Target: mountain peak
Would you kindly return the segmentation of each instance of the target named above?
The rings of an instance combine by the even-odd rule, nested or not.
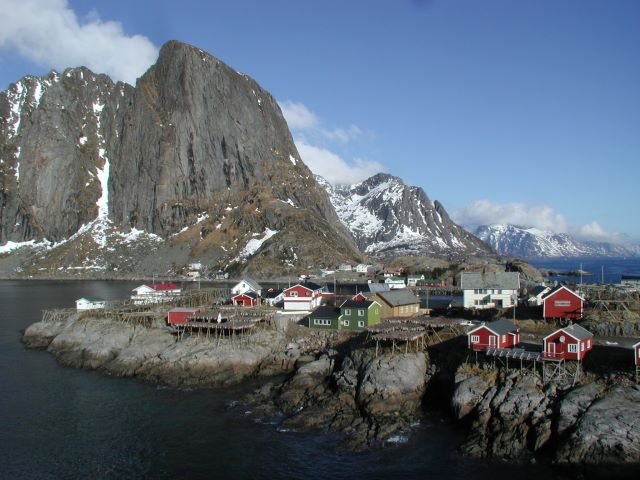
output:
[[[348,227],[361,250],[370,255],[424,255],[436,257],[443,257],[476,255],[483,256],[493,254],[489,247],[451,221],[443,206],[438,202],[432,203],[422,188],[408,186],[398,177],[381,172],[355,185],[332,187],[328,182],[320,180],[321,184],[328,192],[334,207],[344,225]]]

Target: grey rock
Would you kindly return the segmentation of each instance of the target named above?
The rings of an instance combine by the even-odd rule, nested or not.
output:
[[[569,437],[556,452],[556,460],[561,463],[582,464],[638,464],[640,460],[640,390],[638,386],[629,387],[615,386],[601,398],[595,401],[584,413],[578,421]]]

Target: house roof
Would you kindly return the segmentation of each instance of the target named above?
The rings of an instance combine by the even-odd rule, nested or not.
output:
[[[262,297],[272,299],[270,298],[275,298],[283,293],[282,289],[276,289],[270,288],[262,291]]]
[[[315,292],[316,291],[322,290],[325,288],[313,282],[307,281],[305,281],[284,289],[285,292],[292,289],[300,286],[307,289]]]
[[[530,296],[536,297],[541,294],[547,290],[549,290],[550,287],[543,285],[537,285],[537,286],[533,288],[530,292]]]
[[[376,295],[389,305],[394,307],[397,306],[413,304],[419,303],[419,298],[414,295],[410,290],[406,289],[400,289],[396,290],[392,290],[381,292],[377,292]]]
[[[592,333],[581,326],[577,324],[572,324],[568,326],[555,331],[549,335],[543,338],[546,339],[550,337],[561,331],[574,338],[578,340],[584,340],[593,337]]]
[[[461,287],[464,290],[479,289],[495,289],[518,290],[520,285],[518,272],[463,272],[461,275]]]
[[[579,295],[575,292],[563,285],[558,285],[545,294],[543,295],[542,299],[546,299],[550,297],[559,291],[563,289],[569,292],[569,293],[582,300],[584,300],[584,298]]]
[[[340,315],[340,311],[338,308],[330,306],[321,306],[313,310],[309,316],[312,318],[337,319]]]
[[[182,312],[183,313],[195,313],[200,311],[200,309],[199,308],[185,307],[177,307],[169,310],[169,312],[173,312],[178,313]]]
[[[499,335],[501,335],[514,332],[518,330],[518,327],[510,321],[504,318],[497,320],[481,325],[475,328],[468,332],[468,335],[482,328],[486,328]]]
[[[247,292],[240,293],[233,296],[232,298],[234,298],[244,296],[251,298],[255,300],[259,297],[258,296],[256,292],[251,291],[247,291]]]
[[[254,291],[258,291],[262,290],[262,288],[260,284],[254,280],[249,278],[243,278],[236,286],[241,285],[239,284],[243,282]]]
[[[348,300],[347,300],[339,307],[344,308],[363,308],[367,309],[371,307],[375,302],[366,300],[360,301],[356,301],[352,299]]]
[[[389,291],[390,289],[388,284],[382,283],[370,283],[369,285],[368,283],[369,290],[370,292],[375,293],[385,291]]]
[[[89,302],[102,302],[106,301],[102,298],[94,296],[88,296],[78,299],[77,301],[85,300]]]

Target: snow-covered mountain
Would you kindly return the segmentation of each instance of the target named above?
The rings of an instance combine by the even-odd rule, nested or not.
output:
[[[432,202],[421,188],[408,186],[399,178],[386,174],[378,174],[358,184],[333,186],[321,177],[316,176],[316,180],[325,188],[340,220],[351,232],[360,250],[369,255],[391,254],[396,255],[423,255],[439,257],[448,256],[493,255],[491,248],[456,224],[450,219],[444,208],[438,201]]]
[[[527,228],[511,225],[484,225],[476,228],[474,234],[494,248],[500,254],[525,258],[556,257],[586,257],[609,256],[631,256],[639,254],[637,247],[617,245],[605,242],[579,241],[564,233],[556,233],[535,228]]]

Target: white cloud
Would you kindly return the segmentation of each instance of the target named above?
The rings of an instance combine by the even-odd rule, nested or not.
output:
[[[324,125],[320,118],[303,103],[290,101],[278,102],[283,114],[294,136],[296,146],[303,162],[315,173],[323,177],[332,184],[350,184],[359,182],[386,169],[378,162],[355,158],[347,160],[337,152],[348,143],[354,141],[364,134],[363,130],[353,124],[348,127],[329,128]]]
[[[623,243],[629,239],[624,234],[618,233],[613,233],[607,231],[595,220],[578,228],[573,233],[576,237],[585,240],[601,242],[607,242],[616,244]]]
[[[527,206],[521,203],[513,203],[501,204],[485,199],[473,201],[470,205],[452,213],[452,217],[458,223],[469,226],[500,224],[511,224],[526,227],[534,227],[544,230],[549,230],[558,233],[566,233],[569,227],[563,215],[558,213],[549,205]]]
[[[119,22],[103,21],[94,12],[83,22],[79,20],[76,14],[69,6],[67,0],[2,0],[2,14],[0,18],[0,49],[16,51],[31,61],[48,68],[63,69],[67,67],[85,66],[97,73],[106,73],[116,80],[122,80],[132,84],[157,58],[158,49],[148,38],[139,35],[127,36]]]
[[[333,142],[347,143],[361,136],[364,132],[358,126],[353,124],[346,128],[328,128],[323,125],[318,116],[301,102],[286,101],[278,102],[289,128],[294,132],[313,138],[318,141],[323,140],[327,140]]]
[[[297,140],[296,145],[303,161],[314,173],[323,177],[329,182],[333,184],[351,184],[359,182],[371,176],[384,170],[383,166],[377,162],[360,159],[355,159],[353,164],[349,164],[337,154],[326,149],[311,145],[302,140]]]
[[[301,130],[317,128],[319,124],[319,121],[316,115],[312,112],[302,103],[289,101],[285,101],[283,102],[279,102],[280,107],[290,129],[295,130]]]

